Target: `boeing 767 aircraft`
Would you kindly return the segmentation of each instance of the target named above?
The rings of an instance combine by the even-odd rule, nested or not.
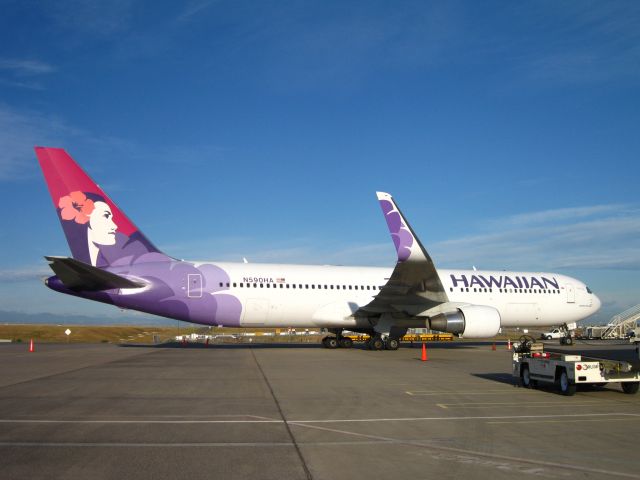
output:
[[[47,286],[56,291],[125,308],[199,324],[238,327],[321,327],[333,333],[322,341],[326,348],[351,347],[352,341],[341,333],[346,330],[369,334],[368,348],[395,350],[408,328],[428,328],[471,338],[485,338],[495,336],[501,327],[551,326],[581,320],[600,309],[600,299],[580,280],[556,273],[458,270],[438,270],[390,194],[378,192],[377,196],[397,253],[397,264],[392,268],[208,262],[190,262],[173,258],[160,251],[62,148],[35,147],[36,153],[73,257],[46,257],[55,275],[45,280]]]

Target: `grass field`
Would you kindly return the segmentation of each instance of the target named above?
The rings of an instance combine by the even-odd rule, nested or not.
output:
[[[2,324],[0,328],[0,340],[28,343],[32,338],[34,342],[71,343],[159,343],[175,339],[179,335],[188,335],[192,333],[213,335],[220,334],[233,334],[256,335],[249,337],[244,337],[243,341],[268,342],[319,342],[324,335],[308,335],[279,336],[280,332],[287,329],[250,329],[192,326],[170,327],[148,326],[95,326],[28,324]],[[494,340],[517,340],[522,332],[510,331],[494,337]],[[72,331],[68,337],[64,332],[67,328]],[[232,341],[236,342],[241,340],[234,340],[224,339],[225,342]],[[273,336],[262,336],[263,332]]]
[[[158,343],[172,340],[179,335],[188,335],[192,333],[213,335],[218,334],[235,334],[242,333],[246,334],[255,333],[256,335],[252,340],[272,341],[276,339],[280,341],[291,341],[288,336],[282,337],[278,336],[262,337],[260,333],[267,332],[276,334],[285,329],[248,329],[193,326],[169,327],[149,326],[95,326],[28,324],[2,324],[0,328],[0,339],[28,343],[32,338],[35,342],[72,343]],[[65,333],[67,328],[72,331],[68,337]]]
[[[0,339],[6,339],[15,342],[28,342],[32,339],[37,342],[53,342],[60,343],[64,342],[77,343],[120,343],[125,342],[150,343],[154,341],[154,334],[157,341],[165,341],[179,335],[208,331],[208,329],[199,327],[173,328],[150,326],[76,326],[28,324],[8,324],[0,326]],[[72,331],[68,337],[64,332],[67,328]]]

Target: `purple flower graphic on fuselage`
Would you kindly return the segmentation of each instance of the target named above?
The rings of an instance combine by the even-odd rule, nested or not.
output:
[[[403,262],[407,260],[411,254],[411,249],[414,240],[412,234],[404,223],[400,214],[394,206],[393,203],[387,200],[380,200],[380,204],[385,216],[388,227],[397,252],[398,261]]]
[[[147,291],[136,292],[130,295],[112,295],[112,302],[122,307],[136,309],[155,314],[197,323],[211,325],[218,324],[239,325],[242,308],[240,301],[234,296],[226,293],[227,287],[219,287],[229,282],[229,276],[224,270],[212,264],[204,264],[197,267],[190,263],[176,260],[159,253],[148,253],[136,258],[133,264],[120,263],[109,269],[115,273],[136,276],[152,284]],[[194,276],[198,277],[200,282],[196,289],[191,289],[187,282]]]

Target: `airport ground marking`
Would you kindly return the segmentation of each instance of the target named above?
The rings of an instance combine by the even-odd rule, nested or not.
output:
[[[523,458],[464,449],[460,448],[443,446],[436,443],[420,441],[399,439],[350,431],[305,424],[298,422],[291,422],[289,424],[307,428],[335,433],[379,440],[400,445],[404,445],[459,454],[469,455],[476,457],[509,462],[524,463],[545,467],[553,467],[582,472],[601,474],[620,477],[640,479],[640,475],[622,472],[586,467],[575,465],[552,462],[545,460],[535,460],[528,458]],[[558,472],[548,472],[556,477]],[[536,473],[540,474],[539,469]]]
[[[215,447],[292,447],[295,445],[291,442],[207,442],[197,443],[193,442],[165,443],[145,443],[133,442],[129,443],[103,442],[0,442],[0,447],[96,447],[100,448],[109,447],[123,447],[127,448],[134,447],[150,448],[167,447],[204,447],[208,448]]]
[[[531,408],[529,407],[535,408],[568,407],[606,407],[619,404],[612,402],[600,402],[596,401],[580,403],[551,402],[528,402],[524,403],[506,402],[492,402],[478,403],[474,402],[466,403],[438,403],[437,406],[443,409],[456,408],[492,408],[490,407],[499,408]]]
[[[67,423],[72,424],[285,424],[284,420],[273,419],[259,420],[206,420],[202,419],[198,420],[132,420],[96,419],[87,419],[83,420],[73,419],[0,419],[0,423],[11,423],[56,424],[63,424]]]
[[[461,416],[439,417],[411,417],[344,419],[325,419],[293,420],[272,419],[258,420],[147,420],[126,419],[128,420],[99,419],[0,419],[0,424],[93,424],[188,424],[282,424],[286,423],[290,425],[329,424],[351,423],[404,422],[456,421],[477,420],[512,420],[561,418],[606,417],[626,417],[636,419],[640,418],[640,413],[618,413],[551,414],[545,415],[511,415],[489,416]]]
[[[518,391],[514,391],[511,389],[504,389],[502,390],[492,390],[481,392],[468,392],[446,391],[406,391],[405,394],[412,396],[430,396],[453,395],[487,395],[504,394],[508,393],[509,395],[518,394],[530,394],[533,392],[524,390]]]
[[[573,419],[559,420],[548,420],[526,421],[499,421],[485,422],[491,425],[503,424],[507,424],[511,425],[516,424],[533,424],[556,423],[575,423],[598,422],[602,422],[623,421],[627,422],[629,421],[640,420],[640,416],[639,418],[613,418],[591,419],[583,419],[577,420]]]

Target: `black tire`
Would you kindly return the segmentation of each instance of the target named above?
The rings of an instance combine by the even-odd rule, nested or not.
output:
[[[565,340],[565,345],[573,345],[574,341],[573,343],[573,338],[571,337],[566,337]]]
[[[388,338],[385,343],[385,348],[388,350],[397,350],[399,347],[399,340],[395,338]]]
[[[527,388],[532,388],[533,386],[532,379],[531,381],[529,366],[525,364],[521,368],[520,382],[522,387]]]
[[[371,343],[371,349],[374,350],[379,351],[384,349],[385,348],[385,344],[381,337],[375,337],[371,340],[370,345]]]
[[[576,384],[570,382],[568,375],[564,368],[560,373],[558,380],[558,385],[560,390],[563,395],[567,396],[571,396],[575,394],[576,390]]]
[[[324,346],[329,349],[334,349],[338,347],[338,341],[336,337],[334,337],[328,336],[330,337],[326,337],[323,341]]]
[[[638,391],[640,386],[640,382],[622,382],[621,385],[622,389],[625,394],[636,394]]]
[[[353,341],[351,338],[347,337],[341,337],[339,341],[339,346],[342,348],[351,348],[353,345]]]

